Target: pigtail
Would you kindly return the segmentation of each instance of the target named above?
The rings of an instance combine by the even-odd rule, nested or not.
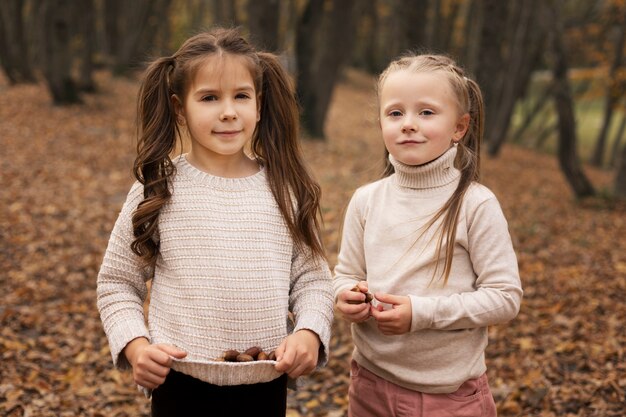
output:
[[[441,227],[441,232],[438,237],[436,254],[438,258],[443,248],[443,242],[445,236],[445,258],[443,272],[443,286],[447,283],[451,270],[454,247],[458,221],[464,196],[471,183],[480,179],[480,146],[483,135],[484,123],[482,95],[478,83],[462,75],[462,82],[466,84],[468,103],[468,112],[470,116],[470,122],[467,132],[457,145],[457,154],[454,165],[460,170],[461,176],[458,184],[453,194],[433,219],[429,222],[428,227],[443,214],[443,219]],[[434,279],[439,269],[439,262],[435,262]],[[463,72],[455,66],[456,74]]]
[[[484,130],[484,105],[481,91],[479,86],[473,79],[463,77],[468,86],[469,104],[470,124],[467,133],[459,145],[462,146],[462,151],[471,155],[468,159],[470,164],[468,167],[462,160],[459,165],[459,169],[469,171],[474,181],[479,181],[480,177],[480,167],[481,153],[480,146],[482,141]]]
[[[270,187],[296,245],[302,250],[304,245],[309,247],[315,256],[325,258],[324,251],[320,236],[320,223],[321,213],[320,208],[321,188],[313,179],[304,162],[298,136],[299,130],[299,110],[292,82],[275,55],[259,51],[258,56],[262,70],[260,92],[260,118],[252,142],[252,150],[265,166]]]
[[[138,119],[137,123],[138,131],[137,154],[134,164],[133,172],[135,177],[144,187],[144,200],[140,202],[132,217],[133,232],[135,239],[131,245],[131,249],[149,265],[155,262],[158,251],[159,245],[155,238],[160,210],[167,202],[171,196],[171,192],[168,186],[169,178],[175,173],[175,168],[170,158],[170,154],[174,150],[178,133],[174,108],[172,104],[168,78],[174,63],[174,58],[159,58],[148,67],[139,90],[137,108]]]

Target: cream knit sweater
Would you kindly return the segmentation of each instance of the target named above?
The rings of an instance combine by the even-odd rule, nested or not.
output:
[[[458,184],[460,173],[453,165],[457,148],[452,148],[438,159],[424,166],[407,166],[391,158],[396,174],[360,188],[355,193],[347,209],[340,252],[335,270],[334,286],[335,296],[354,285],[358,280],[367,280],[371,292],[381,291],[392,294],[409,296],[412,304],[412,320],[410,332],[402,335],[386,336],[379,331],[372,317],[362,324],[352,324],[352,334],[355,345],[353,357],[362,366],[381,377],[406,388],[427,393],[452,393],[467,379],[479,377],[486,369],[484,354],[488,339],[487,326],[507,322],[516,316],[520,307],[522,292],[516,259],[506,221],[496,197],[485,187],[477,183],[472,184],[465,195],[458,224],[451,274],[445,288],[439,276],[432,282],[435,248],[437,236],[433,226],[421,237],[422,227],[450,196]],[[439,261],[439,275],[443,269],[443,256]]]
[[[279,375],[267,370],[274,368],[266,363],[265,374],[257,367],[212,362],[227,349],[243,350],[257,345],[267,352],[273,351],[292,330],[309,329],[316,333],[321,341],[319,365],[326,363],[333,315],[332,286],[330,272],[326,263],[296,249],[270,189],[264,170],[246,178],[221,178],[202,172],[188,163],[184,155],[175,161],[177,170],[172,183],[172,198],[161,211],[158,224],[160,253],[153,271],[146,271],[130,248],[133,237],[131,217],[139,202],[143,200],[143,187],[138,182],[134,184],[115,224],[97,280],[97,302],[115,366],[123,369],[130,366],[121,351],[132,339],[145,337],[153,343],[173,344],[189,353],[185,359],[174,362],[173,368],[210,383],[225,385],[264,382]],[[146,282],[152,279],[147,327],[144,320],[143,304],[147,294]],[[288,321],[288,311],[293,313],[295,328]]]

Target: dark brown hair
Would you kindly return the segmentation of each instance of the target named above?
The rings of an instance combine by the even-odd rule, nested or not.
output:
[[[417,73],[426,72],[437,72],[445,75],[459,106],[459,116],[466,114],[470,115],[469,127],[463,138],[458,142],[455,163],[455,167],[460,170],[461,176],[457,187],[452,195],[435,215],[425,224],[425,230],[431,227],[443,215],[443,219],[435,253],[436,261],[441,255],[445,239],[445,259],[444,268],[442,273],[444,286],[450,275],[458,219],[465,192],[473,181],[478,181],[480,176],[480,144],[482,140],[484,119],[482,94],[477,83],[465,75],[465,71],[450,58],[444,55],[436,55],[424,54],[422,55],[410,55],[404,56],[392,62],[381,74],[378,81],[378,88],[379,94],[388,75],[393,72],[403,70]],[[394,174],[394,169],[387,157],[383,177]],[[434,279],[439,267],[439,262],[435,262]]]
[[[320,235],[320,187],[312,177],[304,162],[299,142],[299,110],[293,85],[290,78],[274,54],[263,52],[258,52],[234,29],[219,29],[191,36],[172,56],[156,59],[147,69],[139,91],[138,104],[138,134],[137,155],[134,165],[134,175],[144,186],[144,200],[140,202],[132,218],[135,239],[131,245],[132,250],[148,264],[153,264],[160,248],[154,238],[161,209],[171,197],[171,178],[176,169],[170,158],[176,147],[177,138],[181,137],[174,106],[170,97],[174,94],[184,100],[196,72],[205,59],[215,54],[228,54],[244,57],[248,60],[260,106],[260,118],[251,141],[253,155],[265,168],[270,188],[293,239],[299,250],[309,247],[314,256],[325,258]]]

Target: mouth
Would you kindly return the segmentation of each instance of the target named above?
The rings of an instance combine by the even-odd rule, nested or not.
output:
[[[240,130],[227,130],[223,131],[213,131],[213,134],[220,136],[234,136],[240,133],[242,131]]]
[[[422,144],[426,142],[424,141],[417,140],[411,139],[407,139],[409,140],[404,140],[399,142],[400,145],[413,144]]]

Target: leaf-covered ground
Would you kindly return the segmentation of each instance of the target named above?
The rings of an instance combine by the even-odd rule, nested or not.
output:
[[[129,375],[112,369],[110,354],[95,306],[95,279],[110,230],[131,183],[130,168],[133,158],[134,110],[136,82],[99,75],[100,94],[86,97],[84,106],[53,108],[43,86],[10,87],[0,79],[0,289],[0,416],[148,416],[148,403],[136,390]],[[487,353],[488,373],[501,416],[623,416],[626,402],[626,365],[624,348],[626,340],[626,206],[598,198],[576,203],[557,166],[555,158],[508,145],[498,159],[483,159],[483,182],[497,194],[507,216],[517,251],[525,295],[519,317],[509,324],[491,328]],[[334,265],[342,213],[355,187],[377,178],[381,167],[382,147],[378,132],[372,78],[350,71],[336,92],[329,117],[327,142],[305,141],[305,152],[324,189],[323,211],[330,264]],[[351,349],[349,326],[340,319],[336,319],[329,366],[301,382],[301,390],[289,394],[289,416],[343,416],[347,404],[348,366]],[[612,178],[611,173],[586,170],[598,189],[609,189]]]

